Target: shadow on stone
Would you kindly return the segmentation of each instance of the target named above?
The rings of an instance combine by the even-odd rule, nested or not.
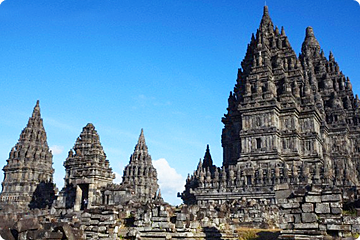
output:
[[[269,231],[267,231],[257,232],[258,238],[255,239],[262,240],[274,240],[278,239],[279,235],[280,235],[280,231],[275,232]]]
[[[69,184],[65,188],[64,187],[62,191],[65,198],[64,200],[65,202],[65,208],[68,209],[73,208],[75,204],[76,192],[76,190],[73,184]]]
[[[128,227],[134,227],[135,225],[134,226],[135,221],[135,217],[133,216],[129,216],[131,217],[125,218],[125,226]]]
[[[208,240],[222,240],[221,236],[222,236],[220,232],[217,228],[213,227],[205,227],[204,226],[203,231],[205,235],[205,239]]]
[[[40,182],[36,188],[33,194],[32,199],[29,205],[30,209],[34,209],[36,208],[40,209],[49,208],[51,207],[54,200],[56,199],[55,192],[54,188],[55,188],[54,184],[51,182]]]

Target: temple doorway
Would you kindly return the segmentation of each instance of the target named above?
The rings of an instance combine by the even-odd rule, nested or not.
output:
[[[87,208],[89,199],[88,200],[89,184],[80,184],[78,185],[81,191],[81,206],[80,210],[83,210]]]

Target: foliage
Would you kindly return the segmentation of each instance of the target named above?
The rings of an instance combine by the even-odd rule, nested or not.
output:
[[[237,229],[239,240],[270,240],[277,239],[277,237],[280,231],[279,229],[265,229],[247,228],[241,228]]]
[[[358,238],[360,237],[360,234],[358,233],[353,233],[353,238],[357,239]]]
[[[345,215],[356,216],[357,214],[356,209],[355,208],[351,208],[348,210],[343,210],[342,214]]]

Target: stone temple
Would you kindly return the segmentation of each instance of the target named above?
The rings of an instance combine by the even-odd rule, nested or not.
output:
[[[204,162],[200,163],[194,174],[188,178],[185,192],[181,195],[185,203],[203,203],[209,201],[221,202],[226,199],[235,199],[248,195],[273,198],[275,186],[284,183],[296,186],[310,183],[343,188],[351,188],[359,185],[359,160],[360,100],[353,93],[350,81],[341,71],[331,52],[328,58],[325,57],[311,27],[306,28],[306,34],[299,57],[293,50],[283,29],[279,29],[273,25],[266,6],[259,28],[249,43],[245,57],[241,64],[234,89],[229,95],[227,112],[223,118],[224,128],[222,133],[223,161],[222,169],[212,166],[212,161],[207,161],[209,154],[205,155]]]
[[[198,164],[197,169],[187,178],[184,191],[178,194],[185,202],[180,206],[171,206],[162,199],[155,169],[142,130],[128,165],[124,170],[121,184],[113,183],[114,175],[94,125],[90,123],[84,127],[64,163],[66,175],[63,189],[59,193],[52,182],[52,155],[47,143],[38,101],[18,143],[10,152],[4,171],[5,175],[0,196],[0,236],[4,239],[107,239],[205,239],[209,240],[230,239],[247,239],[252,233],[259,239],[355,239],[360,233],[360,202],[359,198],[360,164],[360,99],[353,93],[350,81],[341,71],[332,53],[326,58],[311,27],[306,28],[305,38],[299,56],[294,52],[284,31],[275,27],[265,6],[259,28],[251,38],[246,54],[239,69],[234,89],[230,92],[227,111],[222,120],[224,126],[222,134],[223,160],[221,167],[215,166],[207,144],[204,157]]]
[[[22,210],[27,209],[30,203],[35,204],[33,197],[36,197],[35,192],[50,184],[50,190],[52,185],[54,169],[52,167],[52,155],[47,142],[47,138],[40,112],[39,102],[38,100],[26,127],[22,131],[18,142],[11,150],[7,161],[7,165],[3,168],[4,174],[4,180],[2,183],[2,191],[0,195],[0,207],[2,208]],[[52,205],[52,198],[49,194],[49,199],[42,199],[44,203]]]
[[[88,201],[88,207],[101,198],[99,189],[103,186],[111,183],[115,177],[109,165],[109,160],[106,159],[106,155],[101,145],[99,136],[93,124],[89,123],[83,129],[80,135],[77,139],[73,149],[70,150],[67,158],[64,163],[65,171],[66,171],[64,189],[61,191],[59,201],[63,203],[64,208],[74,207],[75,210],[79,210],[84,207],[82,204],[86,198]]]

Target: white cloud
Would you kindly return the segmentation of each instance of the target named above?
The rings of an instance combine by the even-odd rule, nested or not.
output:
[[[1,3],[5,0],[0,0],[0,5]]]
[[[64,148],[63,146],[54,145],[50,147],[51,151],[52,151],[53,155],[59,155],[63,152]]]
[[[168,196],[174,198],[176,198],[177,192],[182,192],[184,189],[185,179],[183,176],[176,172],[176,170],[170,166],[166,159],[162,158],[161,159],[155,160],[154,159],[153,164],[157,171],[158,177],[158,182],[160,186],[161,192],[166,201],[166,196]]]
[[[116,172],[114,172],[115,176],[114,183],[120,184],[122,181],[122,175]]]

